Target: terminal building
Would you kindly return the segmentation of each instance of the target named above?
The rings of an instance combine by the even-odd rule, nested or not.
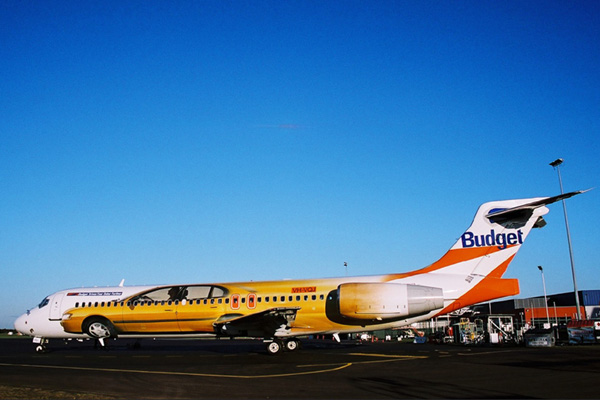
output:
[[[531,326],[537,326],[544,323],[549,323],[558,325],[573,320],[577,319],[576,304],[574,292],[563,293],[547,295],[547,305],[543,296],[521,299],[513,299],[482,304],[480,304],[470,307],[473,313],[482,315],[491,314],[507,314],[511,315],[523,324],[528,324]],[[583,319],[600,319],[600,290],[580,290],[579,293],[580,312]]]
[[[543,296],[520,299],[513,299],[477,304],[431,320],[415,324],[408,328],[391,331],[381,331],[373,332],[373,338],[382,339],[401,339],[407,336],[421,336],[423,339],[465,344],[486,342],[495,343],[506,341],[523,342],[525,332],[531,332],[537,329],[562,328],[566,333],[567,326],[572,326],[577,319],[576,303],[574,291],[547,295],[547,304]],[[600,321],[600,290],[579,290],[579,298],[581,318],[586,321],[594,320]],[[595,322],[596,326],[600,326],[600,322]]]

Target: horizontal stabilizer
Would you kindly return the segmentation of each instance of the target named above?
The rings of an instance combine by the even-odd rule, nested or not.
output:
[[[485,216],[491,221],[500,224],[504,224],[508,222],[513,222],[526,221],[532,214],[535,209],[558,201],[563,200],[588,191],[592,189],[586,189],[588,190],[583,190],[571,192],[551,197],[543,198],[539,200],[529,203],[506,209],[493,210]]]

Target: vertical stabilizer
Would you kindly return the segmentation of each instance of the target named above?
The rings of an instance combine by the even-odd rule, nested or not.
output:
[[[518,280],[514,279],[502,279],[503,274],[533,228],[545,226],[542,216],[548,213],[547,205],[583,192],[579,191],[557,196],[488,202],[480,206],[471,225],[444,256],[436,262],[425,268],[409,274],[413,283],[443,288],[446,307],[438,314],[443,314],[469,305],[504,297],[519,294]]]

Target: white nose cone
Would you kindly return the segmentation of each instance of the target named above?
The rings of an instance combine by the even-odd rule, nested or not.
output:
[[[26,314],[23,314],[15,320],[14,325],[15,330],[24,335],[34,335],[34,330],[28,326],[28,317],[30,317]]]

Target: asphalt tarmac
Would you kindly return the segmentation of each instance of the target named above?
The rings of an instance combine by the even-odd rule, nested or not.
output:
[[[108,350],[94,348],[93,341],[64,343],[60,341],[50,342],[48,353],[36,354],[30,339],[0,339],[0,398],[143,399],[270,399],[325,398],[358,399],[395,398],[600,398],[600,345],[541,348],[445,345],[400,343],[396,342],[357,344],[351,342],[339,344],[328,341],[304,341],[302,349],[273,356],[267,354],[261,341],[233,340],[144,340],[140,348],[134,348],[132,340],[111,341]]]

